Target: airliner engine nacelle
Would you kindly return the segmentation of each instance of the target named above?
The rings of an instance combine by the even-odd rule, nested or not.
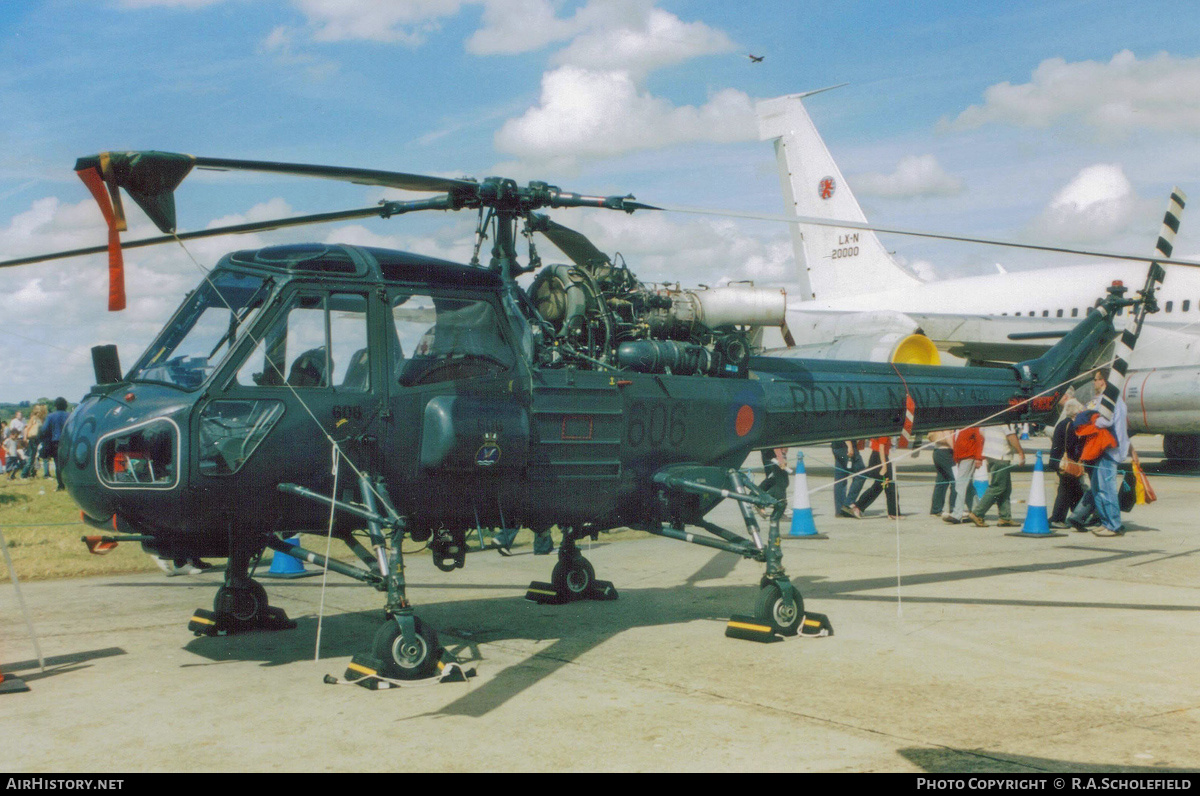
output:
[[[770,351],[768,355],[789,358],[822,359],[850,361],[891,362],[903,364],[941,365],[939,352],[931,340],[923,335],[889,332],[876,335],[866,334],[840,337],[827,343],[817,343],[801,345],[792,348]]]

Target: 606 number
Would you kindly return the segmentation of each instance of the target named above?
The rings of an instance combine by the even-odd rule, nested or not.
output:
[[[630,415],[627,425],[627,443],[634,448],[646,443],[656,447],[667,443],[676,448],[682,443],[686,435],[686,411],[683,403],[674,403],[669,406],[664,403],[653,403],[648,408],[645,402],[635,401],[630,406]]]

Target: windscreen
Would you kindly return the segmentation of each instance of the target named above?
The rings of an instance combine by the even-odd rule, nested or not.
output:
[[[199,387],[211,374],[226,355],[243,330],[249,326],[267,298],[269,280],[259,276],[230,271],[215,271],[188,297],[167,326],[130,372],[128,380],[159,382],[191,390]]]

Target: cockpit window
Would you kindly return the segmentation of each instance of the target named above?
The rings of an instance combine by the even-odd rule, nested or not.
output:
[[[312,388],[334,387],[340,390],[365,391],[370,389],[370,365],[367,335],[367,296],[355,293],[302,293],[294,297],[283,314],[273,322],[237,374],[238,383],[246,386]]]
[[[514,353],[502,333],[497,311],[491,303],[481,300],[404,292],[398,292],[392,295],[392,312],[399,349],[394,356],[395,379],[403,386],[458,380],[507,371],[514,365]]]
[[[262,277],[229,271],[216,271],[191,293],[168,325],[130,372],[129,380],[161,382],[190,390],[200,386],[229,352],[243,330],[249,327],[270,292],[269,281]]]

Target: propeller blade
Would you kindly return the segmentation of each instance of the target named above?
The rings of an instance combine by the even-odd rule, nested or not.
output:
[[[583,234],[556,222],[542,214],[529,214],[530,228],[543,234],[573,262],[579,265],[590,265],[609,262],[610,258],[602,252]]]
[[[1140,262],[1200,267],[1200,262],[1148,256],[1018,242],[885,227],[860,222],[781,214],[768,214],[664,204],[651,204],[640,202],[626,201],[623,208],[630,212],[640,209],[760,220],[838,228],[844,228],[942,240],[982,244],[1013,248]]]

